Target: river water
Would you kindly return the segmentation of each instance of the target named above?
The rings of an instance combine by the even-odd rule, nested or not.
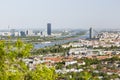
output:
[[[65,40],[61,40],[55,41],[48,43],[40,43],[34,44],[34,48],[37,49],[46,47],[51,46],[63,44],[70,42],[77,41],[80,39],[83,39],[88,38],[88,34],[84,35],[81,36],[76,38],[72,38]]]

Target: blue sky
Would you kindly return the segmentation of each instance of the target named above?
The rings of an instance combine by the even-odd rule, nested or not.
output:
[[[88,28],[92,26],[94,28],[120,28],[120,0],[0,0],[0,29],[5,29],[9,24],[11,27],[12,28],[46,28],[46,24],[49,22],[52,23],[52,27],[57,29],[58,28]]]

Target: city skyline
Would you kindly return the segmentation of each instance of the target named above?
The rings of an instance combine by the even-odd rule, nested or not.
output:
[[[46,27],[46,23],[52,23],[52,25],[53,29],[66,28],[77,28],[88,29],[89,27],[98,28],[105,28],[116,29],[120,27],[120,9],[119,11],[120,4],[119,6],[120,2],[119,0],[73,0],[75,1],[71,0],[67,1],[68,0],[58,0],[60,1],[52,0],[34,0],[36,1],[30,0],[21,0],[19,1],[15,0],[9,1],[11,0],[3,0],[5,1],[0,1],[0,11],[1,9],[0,18],[0,29],[8,29],[8,25],[10,25],[10,28],[26,29],[40,28],[45,29]]]

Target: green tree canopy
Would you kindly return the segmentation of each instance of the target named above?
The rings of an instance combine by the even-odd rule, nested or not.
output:
[[[29,44],[23,42],[19,39],[14,43],[9,42],[11,41],[6,42],[4,41],[0,41],[0,80],[55,80],[57,76],[55,72],[54,68],[49,68],[44,65],[40,65],[36,66],[36,69],[31,71],[29,69],[26,64],[21,60],[24,58],[26,58],[30,56],[30,52],[32,48],[32,46],[33,45]]]

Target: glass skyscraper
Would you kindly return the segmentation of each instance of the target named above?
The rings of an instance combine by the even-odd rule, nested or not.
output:
[[[47,34],[50,35],[51,35],[51,23],[48,23],[47,26]]]

